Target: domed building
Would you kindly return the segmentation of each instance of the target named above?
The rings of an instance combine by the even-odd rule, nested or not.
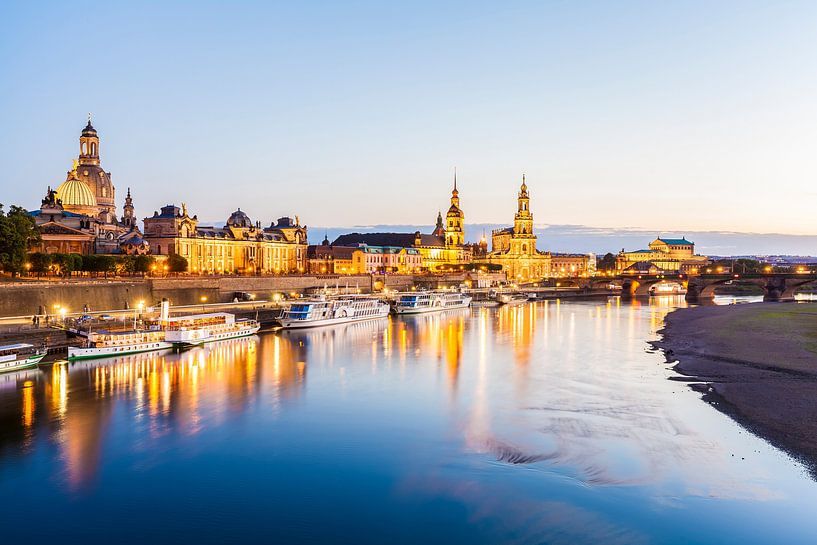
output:
[[[207,274],[259,274],[304,272],[307,264],[307,227],[300,225],[299,218],[283,217],[263,228],[260,221],[253,222],[246,213],[238,209],[230,215],[223,227],[200,225],[197,215],[190,216],[185,205],[180,206],[166,205],[144,220],[144,237],[150,244],[151,252],[157,255],[180,255],[187,260],[189,272]]]
[[[87,184],[79,180],[77,173],[78,162],[75,161],[73,169],[69,171],[66,181],[59,185],[56,191],[57,196],[60,200],[64,209],[70,212],[89,216],[96,217],[99,211],[95,194]]]
[[[149,248],[138,229],[132,200],[129,189],[125,202],[122,221],[117,220],[115,201],[115,189],[111,182],[110,174],[101,168],[99,154],[99,137],[90,120],[80,134],[80,152],[65,180],[54,190],[49,187],[46,196],[42,201],[40,209],[31,213],[41,232],[42,243],[34,250],[49,253],[112,254],[125,253],[149,253]]]

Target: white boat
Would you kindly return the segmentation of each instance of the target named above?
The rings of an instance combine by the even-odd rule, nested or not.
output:
[[[394,307],[397,314],[417,314],[431,312],[437,312],[450,309],[463,308],[470,306],[472,299],[471,297],[459,292],[441,291],[421,291],[419,292],[408,292],[399,294]]]
[[[333,298],[321,297],[293,303],[278,321],[284,329],[297,329],[332,325],[384,318],[389,315],[389,305],[373,297],[340,296]]]
[[[0,346],[0,373],[15,371],[36,367],[45,356],[47,352],[43,351],[35,350],[33,345],[26,343],[19,343],[15,344]]]
[[[496,301],[500,304],[505,305],[516,305],[528,302],[528,297],[524,293],[512,292],[498,292],[495,297]]]
[[[175,347],[195,346],[210,342],[249,336],[257,333],[260,328],[259,322],[252,320],[236,320],[234,314],[228,313],[210,313],[167,318],[165,329],[165,340]]]
[[[687,289],[682,284],[671,282],[660,282],[655,284],[651,291],[652,295],[656,296],[671,295],[684,295],[687,293]]]
[[[88,334],[88,344],[84,347],[68,347],[68,360],[77,360],[99,358],[146,352],[172,348],[172,344],[165,341],[165,332],[161,330],[153,330],[139,331],[134,330],[130,331],[116,332],[99,331]]]

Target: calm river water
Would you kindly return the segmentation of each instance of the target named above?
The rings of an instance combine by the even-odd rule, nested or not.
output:
[[[597,302],[550,302],[368,323],[306,332],[269,333],[176,354],[153,354],[87,362],[0,376],[0,530],[3,543],[166,543],[348,543],[352,544],[451,543],[756,543],[813,542],[817,536],[817,486],[799,464],[742,429],[677,380],[661,354],[649,349],[666,313],[683,300],[658,297],[649,303]]]

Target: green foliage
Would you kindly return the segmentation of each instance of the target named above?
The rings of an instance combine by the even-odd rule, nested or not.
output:
[[[117,265],[117,272],[121,274],[126,274],[131,275],[135,272],[136,256],[132,255],[126,255],[119,257]]]
[[[596,269],[603,271],[611,271],[615,270],[616,260],[616,256],[609,252],[601,258],[597,260]]]
[[[7,214],[0,203],[0,267],[3,271],[10,272],[14,277],[24,270],[28,252],[31,248],[40,242],[41,238],[33,217],[23,208],[16,206],[11,206]]]
[[[37,252],[39,253],[33,253],[28,256],[28,262],[30,265],[30,271],[37,274],[38,277],[49,272],[53,259],[53,255]]]
[[[83,256],[75,253],[58,255],[61,256],[59,265],[61,274],[66,277],[70,276],[73,272],[82,270]]]
[[[188,263],[187,259],[177,254],[173,254],[168,257],[168,267],[170,271],[175,273],[186,272],[188,268]]]
[[[155,258],[151,256],[147,255],[139,255],[135,256],[134,265],[134,272],[141,273],[148,273],[151,269],[155,262]]]
[[[759,274],[765,272],[764,270],[767,264],[753,259],[743,258],[738,259],[723,259],[713,262],[710,267],[714,270],[720,266],[732,271],[733,273],[746,274]]]

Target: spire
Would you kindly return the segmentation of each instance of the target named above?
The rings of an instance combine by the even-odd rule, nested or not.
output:
[[[457,191],[457,174],[456,165],[454,168],[454,191]]]

